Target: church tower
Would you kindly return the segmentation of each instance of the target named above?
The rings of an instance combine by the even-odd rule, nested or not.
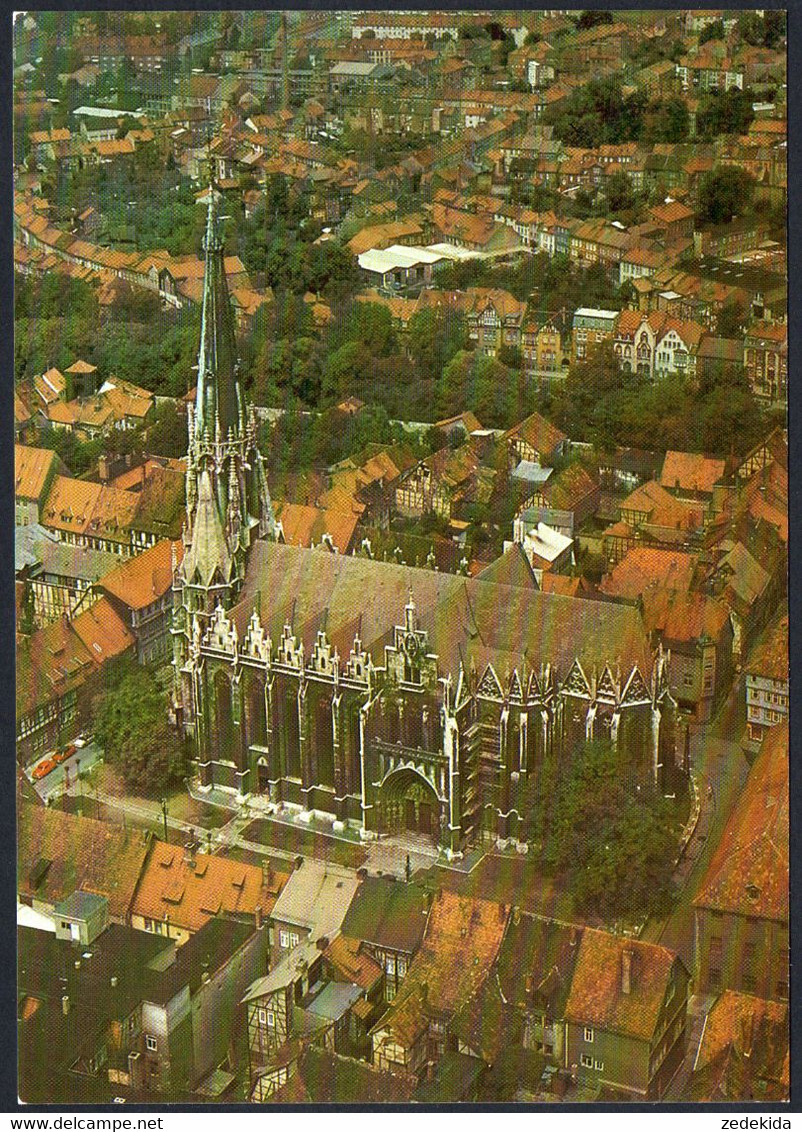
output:
[[[258,538],[277,538],[279,529],[274,516],[262,458],[257,445],[257,423],[253,407],[246,404],[240,380],[235,331],[225,271],[224,244],[217,212],[218,192],[210,175],[207,223],[204,237],[205,269],[195,403],[188,406],[188,442],[186,480],[186,522],[183,532],[184,560],[174,568],[172,632],[176,683],[176,714],[188,728],[194,719],[191,664],[192,645],[205,630],[211,615],[218,604],[227,609],[236,601],[243,582],[249,547]]]

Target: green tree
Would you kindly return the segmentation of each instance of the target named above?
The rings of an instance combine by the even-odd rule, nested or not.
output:
[[[717,225],[728,222],[744,213],[749,208],[754,193],[755,183],[753,178],[742,168],[736,166],[717,167],[700,179],[696,200],[697,216],[700,221]]]
[[[128,788],[132,791],[154,793],[161,791],[181,776],[185,768],[182,744],[168,722],[166,698],[147,669],[131,666],[116,685],[100,696],[96,703],[94,715],[94,733],[110,764],[119,767]]]
[[[570,888],[579,909],[611,917],[637,917],[664,907],[671,895],[671,864],[678,845],[679,828],[669,804],[645,782],[640,782],[622,760],[621,753],[610,741],[596,740],[581,744],[573,754],[571,768],[560,783],[552,815],[551,828],[544,855],[546,862],[568,873]]]

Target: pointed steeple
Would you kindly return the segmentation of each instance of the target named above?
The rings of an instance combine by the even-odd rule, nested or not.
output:
[[[217,199],[219,194],[210,171],[206,230],[203,240],[205,267],[200,344],[198,358],[198,373],[195,428],[201,433],[211,430],[213,436],[218,428],[224,437],[231,431],[239,432],[242,417],[242,397],[239,385],[236,338],[225,271],[224,243],[217,213]]]

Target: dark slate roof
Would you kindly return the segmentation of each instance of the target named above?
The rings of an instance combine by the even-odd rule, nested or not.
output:
[[[388,1103],[409,1101],[412,1091],[412,1083],[400,1077],[378,1071],[366,1063],[337,1055],[311,1045],[304,1051],[298,1067],[310,1102],[346,1104]]]
[[[499,585],[523,587],[534,591],[538,589],[537,582],[530,563],[522,547],[516,543],[512,543],[500,557],[496,559],[481,571],[477,576],[480,581],[488,582]]]
[[[479,673],[491,661],[498,672],[538,669],[548,663],[565,676],[578,656],[586,672],[619,658],[624,671],[638,665],[644,677],[650,672],[651,656],[641,616],[635,607],[582,600],[395,564],[260,541],[253,547],[241,600],[231,614],[242,640],[255,606],[274,643],[279,641],[285,624],[289,623],[308,655],[321,628],[345,658],[357,634],[378,665],[383,664],[383,647],[392,643],[394,626],[403,624],[404,609],[412,591],[420,627],[429,633],[429,651],[439,655],[441,670],[457,673],[460,663],[474,662]]]
[[[522,913],[516,922],[515,914],[511,919],[499,954],[498,975],[502,992],[508,1001],[522,1009],[542,1008],[551,1017],[561,1017],[568,997],[583,929],[555,921]]]
[[[431,895],[418,885],[394,882],[378,877],[365,877],[350,906],[342,925],[342,934],[378,947],[411,954],[419,947],[426,925]]]

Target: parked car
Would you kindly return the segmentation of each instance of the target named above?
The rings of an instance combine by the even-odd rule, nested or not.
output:
[[[55,758],[45,758],[34,767],[32,774],[33,779],[40,779],[47,775],[57,766],[57,762]]]
[[[64,762],[74,754],[76,753],[77,747],[77,743],[71,743],[59,750],[52,756],[56,763],[60,764]]]

